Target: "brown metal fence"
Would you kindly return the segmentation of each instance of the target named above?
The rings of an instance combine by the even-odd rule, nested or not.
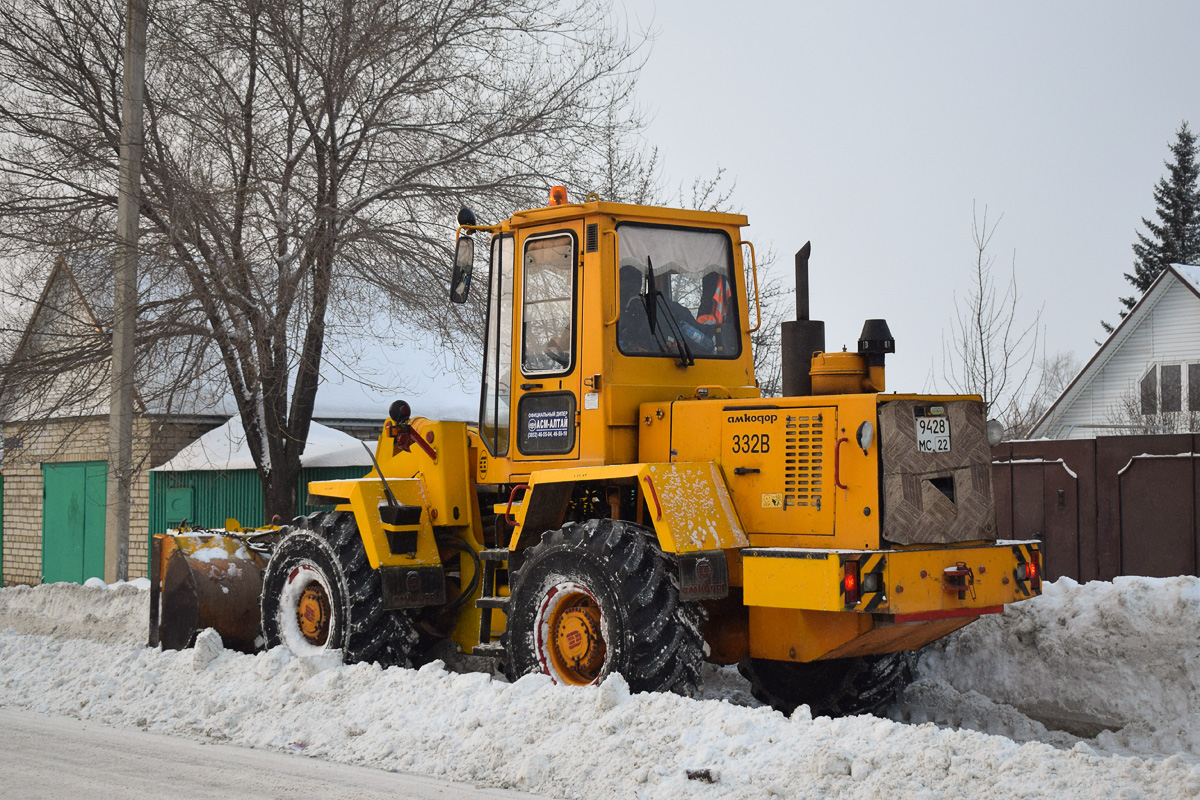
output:
[[[1007,539],[1042,539],[1046,575],[1050,580],[1065,575],[1080,581],[1109,580],[1121,574],[1163,577],[1200,574],[1200,434],[1101,437],[1087,440],[1045,440],[1006,442],[993,448],[993,475],[1000,536]]]

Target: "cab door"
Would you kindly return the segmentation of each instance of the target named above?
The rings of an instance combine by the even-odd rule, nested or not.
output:
[[[575,460],[579,458],[580,338],[580,311],[581,223],[560,223],[541,229],[531,229],[519,239],[516,280],[519,294],[513,372],[521,377],[514,384],[514,462],[550,462]]]

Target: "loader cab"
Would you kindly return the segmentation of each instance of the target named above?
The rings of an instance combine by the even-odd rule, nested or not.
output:
[[[640,404],[692,397],[758,397],[749,338],[754,289],[745,279],[740,228],[746,224],[745,216],[606,203],[589,196],[587,203],[563,203],[520,213],[494,227],[460,228],[460,236],[488,234],[476,247],[487,254],[486,332],[478,434],[487,456],[481,459],[479,480],[488,483],[507,483],[540,469],[630,463],[637,459]],[[458,261],[452,286],[463,285]]]

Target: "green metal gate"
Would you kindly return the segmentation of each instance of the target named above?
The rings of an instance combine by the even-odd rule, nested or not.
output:
[[[46,463],[42,465],[43,485],[42,576],[43,583],[64,582],[81,583],[91,577],[104,577],[107,465],[104,461],[65,463]]]
[[[236,518],[243,526],[252,527],[266,524],[261,483],[255,470],[232,470],[228,471],[150,471],[149,531],[151,535],[176,527],[185,519],[193,527],[222,528],[227,518]],[[361,478],[370,471],[370,467],[319,467],[301,469],[297,487],[297,514],[305,514],[320,510],[331,510],[333,506],[307,506],[309,481]]]

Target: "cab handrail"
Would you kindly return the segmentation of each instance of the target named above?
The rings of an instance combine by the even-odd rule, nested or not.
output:
[[[754,244],[748,240],[743,240],[739,243],[743,246],[749,246],[751,257],[751,269],[753,281],[755,306],[757,323],[753,328],[748,329],[747,333],[752,333],[757,332],[760,328],[762,323],[761,310],[761,304],[759,294],[759,288],[757,276],[756,256]]]

